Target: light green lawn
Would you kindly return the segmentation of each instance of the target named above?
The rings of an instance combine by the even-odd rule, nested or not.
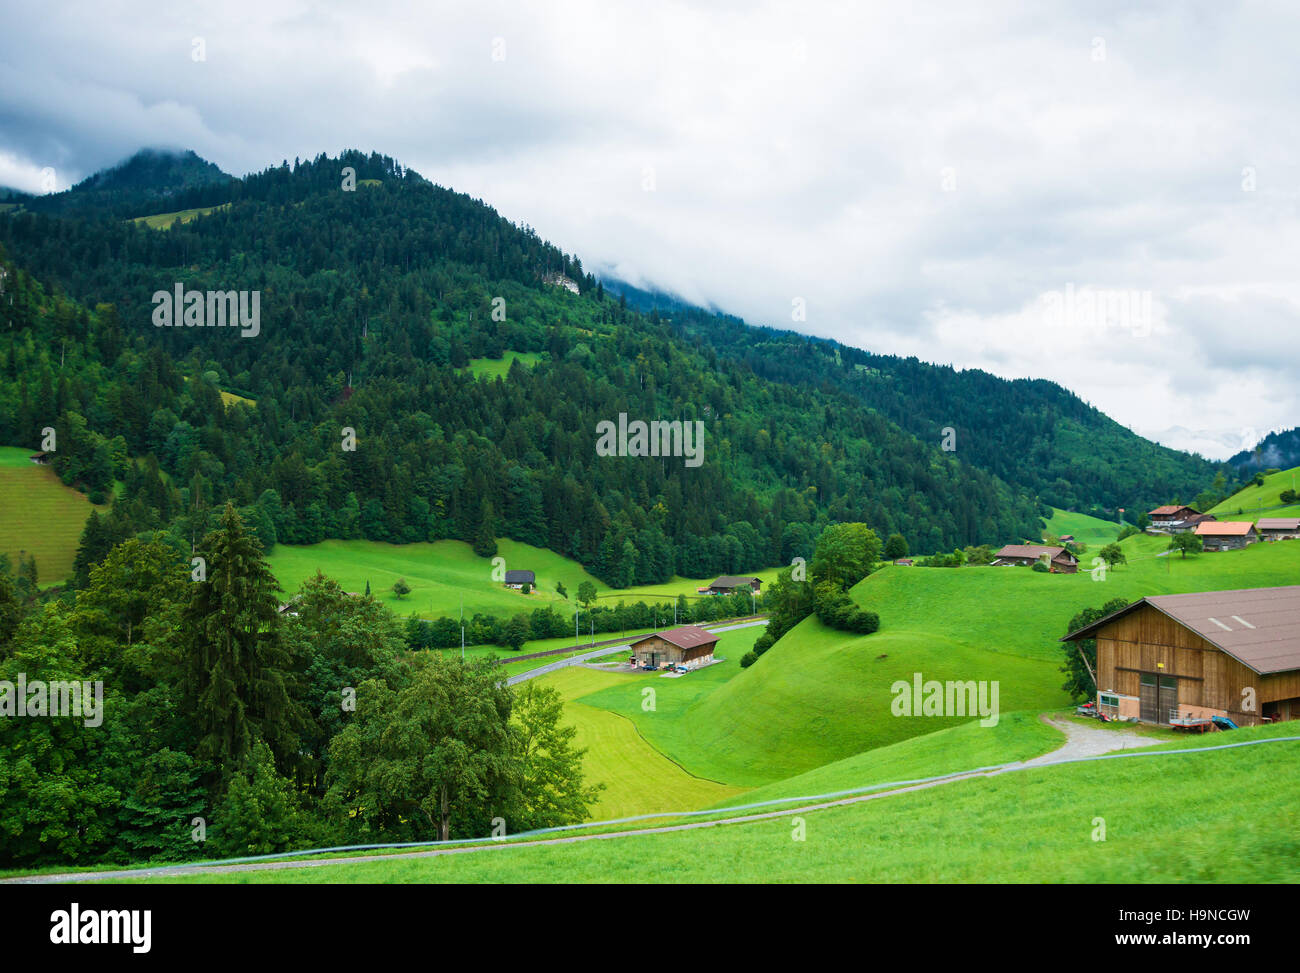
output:
[[[168,213],[133,218],[133,222],[142,223],[153,229],[169,229],[177,223],[187,223],[201,216],[207,215],[217,210],[228,208],[230,203],[214,206],[194,208]]]
[[[504,558],[504,569],[534,570],[538,585],[527,595],[493,580],[493,559],[477,557],[467,543],[452,540],[398,545],[362,540],[330,540],[307,546],[276,545],[267,560],[285,592],[292,593],[318,569],[350,591],[363,591],[368,580],[373,595],[399,615],[417,614],[423,617],[460,616],[462,597],[466,619],[478,612],[506,616],[550,605],[571,618],[578,588],[586,580],[594,585],[602,604],[668,601],[683,593],[694,600],[698,588],[714,580],[675,578],[668,583],[623,590],[612,589],[588,573],[579,563],[550,551],[507,539],[498,539],[498,556]],[[390,589],[398,578],[403,576],[413,592],[400,599]],[[775,578],[777,568],[751,573],[766,580]],[[563,582],[569,598],[562,598],[554,588],[557,582]]]
[[[541,360],[541,354],[536,352],[526,352],[506,351],[501,359],[479,358],[471,359],[469,365],[470,372],[476,377],[489,379],[499,377],[503,378],[507,375],[513,361],[518,360],[525,366],[530,367]]]
[[[1053,517],[1044,520],[1043,535],[1073,535],[1076,541],[1086,544],[1090,550],[1115,540],[1121,526],[1117,523],[1108,521],[1087,515],[1053,508]]]
[[[1300,517],[1300,504],[1283,505],[1279,495],[1284,489],[1300,490],[1300,467],[1268,475],[1261,486],[1249,486],[1209,510],[1220,520],[1248,520],[1255,523],[1260,517]]]
[[[790,814],[747,824],[547,846],[501,847],[469,854],[213,876],[197,875],[182,880],[194,882],[460,882],[762,883],[777,882],[947,883],[1247,883],[1300,881],[1300,792],[1295,768],[1300,764],[1300,741],[1161,757],[1150,753],[1292,734],[1294,726],[1283,725],[1191,738],[1132,757],[1046,767],[974,779],[801,815],[802,826]]]
[[[87,518],[94,508],[84,494],[63,485],[51,467],[34,465],[29,458],[35,450],[23,447],[0,447],[0,553],[8,554],[16,569],[19,552],[35,555],[39,584],[45,585],[66,580],[72,573],[76,550]]]

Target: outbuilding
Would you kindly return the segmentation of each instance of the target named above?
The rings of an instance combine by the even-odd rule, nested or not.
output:
[[[1163,724],[1205,721],[1225,717],[1240,726],[1300,718],[1300,585],[1149,596],[1064,637],[1062,641],[1096,640],[1098,710],[1108,717]]]
[[[638,667],[664,668],[670,665],[683,665],[690,669],[713,662],[718,636],[699,627],[687,625],[655,633],[632,643],[631,647]]]
[[[1256,525],[1260,540],[1273,540],[1296,539],[1300,538],[1300,518],[1260,518]]]
[[[1046,560],[1051,571],[1057,573],[1077,573],[1078,558],[1064,547],[1056,546],[1018,544],[1005,546],[995,554],[991,566],[1004,566],[1008,565],[1029,566],[1040,560]]]
[[[1248,521],[1238,521],[1210,522],[1197,523],[1194,534],[1202,538],[1203,549],[1207,551],[1218,551],[1239,549],[1257,541],[1259,537],[1254,525]]]

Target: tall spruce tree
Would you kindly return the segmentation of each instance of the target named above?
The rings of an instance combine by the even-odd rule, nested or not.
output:
[[[277,583],[263,557],[256,535],[246,529],[233,506],[227,503],[216,529],[204,538],[199,550],[206,561],[206,579],[195,582],[191,599],[184,610],[179,634],[183,649],[182,672],[183,704],[200,729],[198,755],[219,767],[224,780],[260,738],[269,745],[283,767],[297,748],[297,735],[302,723],[300,707],[290,694],[291,659],[279,631]]]

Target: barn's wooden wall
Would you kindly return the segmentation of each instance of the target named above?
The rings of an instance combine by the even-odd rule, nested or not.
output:
[[[1139,696],[1139,673],[1148,672],[1179,677],[1178,700],[1180,704],[1218,709],[1252,723],[1258,714],[1241,713],[1244,688],[1254,687],[1259,709],[1267,702],[1300,697],[1300,672],[1261,676],[1206,641],[1198,635],[1149,605],[1144,605],[1132,613],[1103,627],[1097,637],[1098,681],[1100,690]]]

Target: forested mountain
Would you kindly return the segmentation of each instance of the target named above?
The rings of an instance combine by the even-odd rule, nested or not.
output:
[[[1228,463],[1239,471],[1249,473],[1270,469],[1285,469],[1300,465],[1300,427],[1282,431],[1271,432],[1250,450],[1244,450],[1229,458]]]
[[[35,445],[48,424],[60,433],[55,465],[65,480],[103,494],[116,477],[128,484],[84,558],[147,526],[200,534],[224,499],[234,501],[267,544],[357,536],[397,542],[454,537],[488,550],[495,534],[550,547],[618,586],[741,570],[809,555],[815,534],[829,521],[864,521],[883,534],[900,532],[918,552],[1036,537],[1042,501],[1077,507],[1154,503],[1174,492],[1195,493],[1213,474],[1213,465],[1143,442],[1050,382],[1017,382],[877,356],[688,309],[643,314],[610,297],[579,261],[470,197],[435,186],[387,157],[347,153],[149,197],[133,179],[87,181],[56,214],[23,209],[0,217],[7,274],[0,333],[0,441]],[[596,456],[596,425],[622,414],[632,419],[699,420],[705,428],[704,463],[692,469],[680,458],[634,459]],[[152,296],[179,284],[192,291],[259,291],[260,333],[247,339],[235,328],[155,327]],[[535,353],[536,365],[515,364],[505,380],[479,380],[466,368],[471,358],[498,358],[506,350]],[[226,203],[206,216],[161,232],[125,218]],[[579,296],[543,282],[555,271],[580,283]],[[256,405],[222,405],[221,390],[253,398]],[[941,450],[942,428],[955,427],[957,451]],[[355,169],[356,189],[344,189],[344,167]],[[345,429],[355,430],[355,450],[345,449]]]
[[[738,318],[688,305],[671,296],[609,281],[611,293],[626,294],[631,305],[646,309],[669,309],[678,333],[713,347],[720,356],[742,363],[760,377],[787,383],[831,383],[925,442],[940,443],[943,428],[953,428],[955,451],[963,460],[1057,507],[1113,518],[1117,508],[1144,509],[1143,503],[1200,493],[1219,471],[1234,475],[1226,466],[1144,440],[1060,386],[1047,380],[1005,380],[978,369],[959,370],[910,358],[872,354],[850,346],[789,331],[750,326]]]

